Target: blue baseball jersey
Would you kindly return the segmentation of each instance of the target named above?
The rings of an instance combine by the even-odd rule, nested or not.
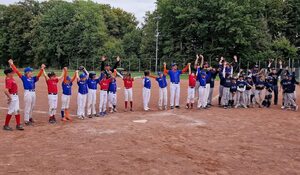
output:
[[[293,80],[283,79],[281,82],[282,88],[284,93],[294,93],[295,89],[296,89],[295,82]]]
[[[21,77],[22,83],[23,81],[23,86],[25,90],[35,90],[35,84],[39,79],[39,78],[35,76],[30,78],[25,76],[26,75],[22,75]]]
[[[151,80],[147,77],[145,77],[143,81],[144,87],[148,89],[151,89]]]
[[[77,82],[78,86],[78,91],[80,94],[84,94],[83,95],[88,93],[88,87],[87,80],[83,81],[80,80]]]
[[[178,70],[174,71],[170,70],[169,69],[168,74],[170,77],[171,84],[172,83],[176,84],[180,83],[180,75],[182,74],[182,70]]]
[[[210,84],[212,75],[211,71],[207,71],[206,74],[206,83],[209,84]]]
[[[248,84],[244,81],[242,81],[238,80],[236,84],[237,84],[237,87],[242,88],[246,87],[247,85]]]
[[[233,93],[237,91],[237,84],[235,83],[231,83],[230,90],[231,93]]]
[[[71,95],[72,93],[72,87],[73,83],[72,82],[68,83],[64,83],[63,81],[62,86],[63,94],[66,95]]]
[[[258,90],[263,90],[265,87],[265,83],[266,85],[265,81],[261,81],[260,79],[257,79],[255,83],[255,89]]]
[[[117,89],[117,86],[116,79],[114,79],[110,82],[108,91],[114,93],[116,93]]]
[[[156,80],[157,81],[160,88],[164,88],[167,87],[167,80],[165,75],[161,76],[163,77],[157,77]]]
[[[97,89],[97,85],[100,81],[100,79],[93,79],[89,78],[87,81],[88,87],[90,89],[96,90]]]

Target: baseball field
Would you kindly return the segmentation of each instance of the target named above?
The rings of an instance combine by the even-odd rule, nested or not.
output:
[[[48,125],[48,118],[47,89],[45,81],[42,77],[37,86],[37,101],[33,118],[37,121],[35,125],[25,127],[25,131],[16,131],[10,132],[0,131],[0,174],[29,174],[34,175],[59,174],[63,175],[74,174],[168,174],[172,175],[177,174],[242,175],[276,175],[282,174],[295,175],[300,174],[300,112],[284,111],[278,106],[273,106],[269,109],[260,108],[250,109],[224,109],[217,107],[216,98],[213,107],[207,110],[186,110],[184,106],[186,98],[187,80],[183,80],[181,84],[181,109],[162,111],[157,111],[158,91],[157,84],[153,81],[150,107],[153,111],[147,112],[142,112],[142,85],[141,80],[136,80],[134,84],[134,112],[123,112],[124,106],[123,101],[123,82],[118,78],[118,112],[103,118],[96,118],[80,120],[73,116],[73,122],[64,123],[59,121],[56,125]],[[71,106],[71,114],[76,114],[77,85],[74,85]],[[0,122],[3,123],[6,112],[6,99],[3,94],[0,101],[1,113]],[[19,87],[19,93],[22,110],[24,108],[23,99],[23,91],[21,81],[16,77]],[[2,76],[0,81],[3,88],[4,77]],[[214,96],[218,95],[216,86]],[[10,125],[14,125],[13,118]]]

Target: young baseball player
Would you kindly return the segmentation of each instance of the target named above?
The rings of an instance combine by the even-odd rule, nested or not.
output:
[[[265,89],[265,81],[263,76],[261,75],[259,76],[258,76],[255,82],[255,101],[259,108],[263,107],[261,106],[262,104],[262,98],[263,92],[262,94],[264,87]]]
[[[194,69],[196,73],[199,66],[201,69],[203,66],[204,59],[203,55],[199,54],[201,55],[197,54],[196,57],[196,59],[194,65]],[[195,89],[195,95],[196,95],[195,99],[199,99],[199,92],[198,90],[200,86],[200,83],[198,79],[198,75],[196,78],[197,78]],[[199,61],[200,58],[201,60],[200,65],[198,65]]]
[[[271,76],[273,80],[272,79],[273,84],[274,98],[274,105],[277,105],[278,103],[278,81],[279,77],[281,74],[283,69],[282,68],[282,62],[280,59],[279,64],[279,69],[278,71],[274,68],[271,70],[272,61],[269,62],[268,68],[269,76]]]
[[[116,76],[117,72],[115,69],[114,74],[111,78],[111,82],[109,83],[108,96],[108,104],[110,113],[117,112],[116,106],[117,104],[117,87]]]
[[[201,69],[202,68],[198,67],[197,73],[199,84],[199,90],[198,88],[199,94],[198,103],[197,108],[199,109],[203,108],[201,109],[206,109],[205,96],[206,80],[206,72],[201,70]]]
[[[229,102],[229,106],[230,108],[234,107],[236,94],[237,90],[236,78],[232,77],[231,80],[230,93]]]
[[[254,84],[252,80],[252,77],[251,76],[247,76],[246,79],[246,83],[245,98],[245,103],[248,108],[251,106],[249,105],[253,106],[253,102],[252,101],[254,94]]]
[[[72,79],[68,75],[67,68],[65,68],[64,71],[65,71],[63,83],[62,81],[62,91],[63,89],[61,100],[62,101],[61,112],[62,121],[72,120],[71,119],[69,113],[69,106],[72,93],[72,88],[74,80],[78,77],[78,71],[76,71]]]
[[[149,105],[151,94],[151,81],[149,75],[150,77],[150,71],[144,71],[143,86],[143,106],[145,111],[149,111],[150,110]]]
[[[18,86],[14,78],[14,71],[10,68],[4,71],[5,76],[6,74],[5,83],[5,88],[4,92],[8,99],[8,111],[6,116],[5,123],[3,127],[3,129],[7,131],[11,131],[13,130],[9,125],[12,115],[15,115],[16,123],[16,129],[19,130],[24,130],[22,126],[20,121],[21,119],[19,112],[19,103],[18,90]]]
[[[236,100],[236,104],[235,108],[242,107],[247,108],[246,101],[246,95],[245,91],[246,91],[247,84],[244,79],[244,75],[239,75],[239,78],[236,84],[237,85]]]
[[[263,106],[267,108],[269,108],[271,104],[272,97],[273,87],[274,87],[273,85],[273,81],[274,81],[273,77],[269,76],[266,78],[265,85],[265,97],[262,103]]]
[[[215,81],[217,74],[218,76],[218,71],[214,68],[213,68],[210,70],[211,74],[210,83],[209,81],[210,85],[210,87],[208,99],[208,107],[212,106],[213,93],[214,89]]]
[[[40,77],[43,73],[45,66],[44,64],[42,65],[40,70],[37,76],[33,76],[33,69],[29,67],[25,68],[24,71],[24,75],[21,74],[18,70],[14,64],[12,59],[10,59],[9,62],[10,65],[13,70],[19,77],[22,80],[24,89],[25,90],[24,95],[24,103],[25,107],[24,112],[24,117],[25,125],[31,125],[35,122],[34,121],[32,117],[33,109],[35,105],[36,100],[35,87],[36,82],[38,81]]]
[[[85,119],[85,112],[87,96],[88,92],[87,75],[84,73],[83,73],[78,76],[78,72],[77,75],[77,82],[78,88],[77,105],[78,105],[77,112],[78,118],[82,120]]]
[[[296,89],[295,83],[297,82],[293,81],[293,75],[289,74],[288,76],[287,74],[287,78],[283,79],[281,83],[284,95],[285,95],[284,102],[284,108],[282,109],[286,109],[290,107],[292,108],[292,110],[296,111],[298,110],[298,106],[295,101],[295,95],[294,93]]]
[[[166,75],[161,72],[158,72],[158,76],[157,77],[155,76],[150,75],[149,77],[153,78],[158,82],[159,88],[159,98],[158,105],[160,110],[167,110],[167,82]]]
[[[97,116],[96,109],[97,89],[97,86],[99,83],[102,77],[100,76],[104,74],[102,74],[98,77],[96,77],[96,73],[92,71],[93,72],[88,72],[83,66],[82,69],[87,76],[88,77],[87,81],[88,87],[87,104],[87,116],[90,118],[95,117]]]
[[[229,72],[225,73],[225,70],[223,70],[223,71],[219,73],[219,76],[221,80],[223,85],[222,92],[222,107],[223,105],[224,109],[227,109],[229,106],[230,94],[231,80],[231,76]]]
[[[184,73],[188,70],[188,64],[184,69],[180,70],[179,71],[176,63],[172,63],[172,68],[171,70],[167,70],[166,65],[166,63],[164,63],[164,73],[169,75],[170,77],[170,103],[171,109],[174,109],[174,104],[175,106],[175,108],[179,109],[180,108],[179,104],[180,100],[180,75]]]
[[[45,70],[43,71],[46,82],[48,89],[48,95],[49,113],[49,123],[52,124],[56,123],[56,119],[55,116],[57,107],[58,97],[58,84],[59,80],[60,80],[64,77],[65,71],[62,71],[62,75],[59,77],[58,78],[54,72],[52,72],[47,74]]]
[[[189,64],[189,81],[188,92],[187,101],[186,108],[188,109],[190,109],[188,108],[193,109],[195,98],[195,90],[197,78],[196,74],[191,70],[191,65],[189,62],[188,66]],[[200,81],[199,83],[199,88],[200,86]]]
[[[107,115],[106,108],[107,104],[108,92],[110,82],[112,81],[111,74],[104,74],[103,72],[103,77],[100,81],[99,83],[100,87],[100,95],[99,112],[100,116],[102,116],[102,117],[106,115]]]
[[[130,111],[133,111],[133,93],[132,89],[134,80],[135,79],[131,77],[131,73],[127,73],[124,77],[121,76],[122,80],[123,79],[124,84],[124,88],[125,104],[125,112],[127,112],[128,102],[129,100],[130,104]]]

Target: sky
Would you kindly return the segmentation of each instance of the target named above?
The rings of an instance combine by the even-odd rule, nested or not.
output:
[[[144,18],[143,18],[147,10],[148,11],[154,11],[155,9],[155,4],[156,0],[92,0],[98,2],[98,3],[109,4],[113,7],[118,7],[124,9],[125,11],[133,13],[136,17],[139,22],[142,23],[144,20]],[[6,5],[15,3],[19,1],[20,0],[0,0],[0,4],[4,4]]]

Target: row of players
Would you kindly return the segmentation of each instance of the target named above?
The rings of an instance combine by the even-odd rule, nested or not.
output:
[[[8,98],[9,105],[4,127],[5,130],[13,130],[9,125],[12,115],[15,115],[18,130],[23,130],[20,120],[19,108],[18,87],[13,77],[15,73],[21,78],[24,88],[24,121],[26,125],[31,125],[35,122],[32,118],[33,108],[35,104],[36,97],[35,92],[35,84],[42,75],[45,77],[48,89],[49,119],[49,123],[56,123],[55,113],[56,114],[58,95],[58,84],[59,80],[63,79],[62,86],[63,90],[61,100],[62,100],[61,115],[63,121],[71,120],[69,112],[69,105],[72,93],[72,86],[75,79],[78,85],[77,110],[77,114],[80,119],[85,119],[87,107],[87,117],[99,116],[103,116],[107,115],[106,108],[108,102],[110,112],[116,112],[117,97],[116,92],[117,90],[116,77],[119,76],[123,79],[124,84],[125,106],[125,111],[127,111],[129,102],[131,112],[133,108],[132,88],[134,79],[138,78],[142,78],[143,84],[143,106],[145,111],[150,110],[149,104],[151,93],[151,78],[155,78],[159,86],[159,100],[158,105],[161,110],[167,110],[168,95],[167,90],[168,83],[166,78],[168,74],[170,78],[170,109],[179,108],[180,88],[180,75],[188,71],[189,73],[187,100],[186,108],[191,109],[194,107],[196,93],[198,97],[197,109],[206,109],[211,106],[215,79],[218,74],[220,78],[219,95],[219,105],[227,109],[229,107],[242,107],[246,108],[254,105],[269,107],[271,103],[272,95],[274,91],[274,104],[277,105],[278,101],[278,78],[281,74],[282,70],[282,61],[279,62],[280,68],[278,72],[276,69],[270,69],[272,62],[270,62],[267,70],[263,69],[259,70],[258,65],[247,72],[239,71],[236,78],[233,77],[238,58],[235,55],[233,63],[229,63],[221,56],[218,68],[213,68],[209,66],[202,55],[197,55],[194,67],[189,63],[184,69],[178,70],[177,64],[173,63],[171,69],[168,71],[164,62],[164,72],[159,72],[157,76],[150,75],[150,71],[145,71],[143,77],[138,77],[132,78],[130,73],[126,73],[120,74],[116,69],[120,61],[119,56],[115,65],[111,68],[109,64],[105,64],[106,57],[102,57],[101,62],[101,74],[97,78],[95,72],[88,72],[82,65],[76,72],[72,78],[68,76],[67,68],[64,68],[62,75],[58,77],[54,72],[46,74],[45,65],[42,65],[38,75],[34,76],[30,67],[24,69],[24,74],[20,73],[14,64],[12,59],[8,61],[11,68],[5,70],[6,78],[6,87],[5,93]],[[283,91],[283,108],[292,108],[294,111],[298,109],[295,97],[295,84],[298,84],[295,77],[295,73],[290,73],[286,70],[280,83]],[[99,115],[96,112],[96,95],[98,83],[100,86],[100,94]],[[200,58],[202,63],[198,64]],[[265,98],[263,101],[263,94],[265,94]],[[83,72],[79,76],[79,71]]]

